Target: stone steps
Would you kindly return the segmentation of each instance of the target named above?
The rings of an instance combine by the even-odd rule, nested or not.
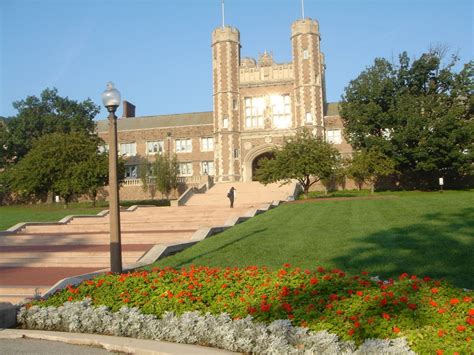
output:
[[[24,252],[0,253],[0,267],[17,267],[21,266],[32,267],[66,267],[81,266],[85,264],[90,267],[104,268],[110,266],[110,252],[102,252],[37,252],[33,254],[30,252]],[[133,263],[141,257],[144,253],[143,251],[135,252],[126,252],[122,251],[122,261],[124,264]]]
[[[40,296],[46,293],[51,286],[16,286],[12,287],[6,286],[0,286],[0,302],[9,302],[15,304],[22,301],[26,299],[32,299],[36,295]]]

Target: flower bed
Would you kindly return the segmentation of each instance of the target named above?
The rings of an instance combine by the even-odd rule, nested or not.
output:
[[[235,320],[249,320],[249,314],[256,323],[270,324],[278,320],[290,321],[294,329],[307,328],[312,331],[326,331],[338,335],[343,341],[354,341],[358,346],[368,339],[385,339],[406,337],[412,350],[421,353],[432,353],[445,351],[465,353],[473,350],[472,338],[474,322],[473,294],[451,286],[446,282],[402,274],[398,280],[372,281],[366,273],[351,277],[339,270],[325,270],[320,267],[315,271],[303,270],[286,265],[275,272],[256,267],[223,269],[200,267],[178,270],[169,268],[118,275],[106,275],[84,282],[77,287],[71,286],[46,300],[32,302],[21,312],[27,312],[32,305],[57,307],[69,302],[90,298],[95,306],[105,305],[113,312],[121,312],[122,306],[135,307],[142,313],[163,317],[171,312],[179,316],[191,311],[218,316],[225,313]],[[22,324],[28,324],[27,318],[20,317]]]

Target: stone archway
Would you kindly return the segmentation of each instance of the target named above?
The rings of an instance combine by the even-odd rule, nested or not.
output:
[[[253,180],[253,176],[254,162],[256,159],[258,163],[258,161],[261,157],[265,156],[272,151],[276,145],[267,143],[262,145],[255,147],[248,152],[245,156],[243,162],[243,182],[250,182]]]
[[[268,151],[259,155],[253,160],[252,165],[252,180],[255,181],[256,181],[255,177],[255,173],[256,171],[259,167],[260,161],[265,158],[271,159],[275,156],[273,152],[272,151]]]

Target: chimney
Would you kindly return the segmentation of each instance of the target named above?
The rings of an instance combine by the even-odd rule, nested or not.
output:
[[[122,117],[125,118],[131,117],[135,117],[135,105],[125,100],[123,102],[123,110]]]

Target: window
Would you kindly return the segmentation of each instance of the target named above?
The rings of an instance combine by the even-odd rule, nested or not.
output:
[[[201,175],[214,175],[214,162],[212,161],[202,161],[201,164]]]
[[[132,143],[120,143],[120,154],[127,156],[135,156],[136,154],[136,143],[134,142]]]
[[[234,158],[238,158],[239,156],[239,149],[234,149],[234,153],[233,156]]]
[[[192,167],[192,163],[190,162],[187,162],[183,163],[179,163],[178,165],[179,175],[182,176],[190,176],[193,174]]]
[[[282,129],[290,127],[291,123],[291,101],[289,95],[271,95],[270,99],[272,107],[272,114],[273,126],[277,128]]]
[[[176,153],[187,152],[192,152],[192,140],[190,139],[176,139],[175,142],[175,149]]]
[[[263,127],[263,123],[265,104],[263,97],[248,97],[244,99],[245,105],[245,126],[248,128]]]
[[[204,137],[202,138],[201,139],[201,151],[212,151],[214,148],[214,143],[213,145],[214,140],[213,137]]]
[[[326,134],[326,139],[328,143],[337,144],[341,144],[342,142],[341,130],[328,130]]]
[[[306,112],[305,117],[305,123],[308,124],[312,124],[313,122],[313,117],[311,112]]]
[[[238,99],[233,99],[233,109],[236,110],[238,109],[237,100]]]
[[[229,120],[226,116],[224,119],[223,117],[223,128],[226,128],[227,129],[229,125]]]
[[[308,59],[309,57],[309,53],[307,49],[306,48],[303,52],[303,57],[304,59]]]
[[[138,178],[138,167],[135,165],[131,165],[129,166],[125,166],[125,178],[128,179],[134,179]]]
[[[149,155],[158,154],[156,153],[162,154],[164,150],[164,142],[162,141],[148,141],[146,144],[146,154]]]
[[[105,145],[100,145],[98,148],[98,152],[102,154],[103,153],[109,152],[109,145],[107,144],[103,144]]]

